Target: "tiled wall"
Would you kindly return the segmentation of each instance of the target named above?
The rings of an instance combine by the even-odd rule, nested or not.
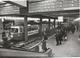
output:
[[[62,9],[66,8],[79,7],[80,3],[80,1],[78,0],[45,0],[45,1],[34,3],[29,4],[29,10],[30,14],[32,12],[40,12],[53,11],[64,10]]]

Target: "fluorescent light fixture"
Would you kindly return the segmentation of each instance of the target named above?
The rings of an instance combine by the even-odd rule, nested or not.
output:
[[[48,19],[43,19],[43,21],[48,21]]]
[[[4,17],[0,17],[0,19],[11,20],[24,20],[24,17],[14,17],[6,16],[2,16]],[[40,19],[38,18],[32,18],[28,17],[28,20],[33,20],[36,21]]]
[[[73,21],[80,21],[80,18],[78,18]]]
[[[59,16],[58,19],[59,22],[63,22],[63,16]]]
[[[55,19],[51,19],[51,22],[55,21],[53,20]]]
[[[28,20],[32,20],[36,21],[40,19],[38,18],[32,18],[28,17]]]

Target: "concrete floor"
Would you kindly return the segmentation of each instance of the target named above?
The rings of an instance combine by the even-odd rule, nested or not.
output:
[[[68,34],[68,40],[67,41],[63,41],[62,44],[63,45],[56,46],[56,42],[54,38],[55,37],[50,38],[47,42],[47,46],[51,48],[53,50],[54,56],[53,58],[58,57],[80,57],[80,41],[78,35],[79,37],[80,32],[75,32],[74,34],[70,34],[72,33]]]

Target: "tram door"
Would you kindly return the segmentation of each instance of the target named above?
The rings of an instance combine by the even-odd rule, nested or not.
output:
[[[2,38],[3,26],[2,20],[0,18],[0,43],[2,40]]]

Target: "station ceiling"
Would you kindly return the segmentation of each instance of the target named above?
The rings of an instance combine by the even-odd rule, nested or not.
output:
[[[22,7],[27,7],[27,0],[0,0],[0,6],[3,5],[7,4],[5,3],[16,5]],[[28,0],[29,3],[34,3],[43,1],[45,0]]]
[[[36,14],[47,16],[53,17],[62,16],[78,16],[80,12],[79,13],[80,9],[76,9],[78,10],[68,10],[60,11],[56,11],[44,12],[31,13],[29,14],[35,15],[33,14],[38,15]],[[5,2],[1,1],[0,4],[0,8],[5,7],[4,5],[7,4],[7,6],[11,4],[13,4],[14,6],[14,4],[19,6],[23,6],[22,7],[27,5],[24,4],[27,4],[23,2],[19,3],[21,2],[15,2],[15,0],[9,1],[10,0],[6,0],[4,0],[8,2]],[[31,4],[32,3],[40,2],[41,1],[45,1],[43,0],[28,0]],[[27,0],[23,0],[23,1],[27,1]],[[20,0],[20,1],[21,1],[22,0]],[[13,3],[13,1],[14,1],[14,2]]]

